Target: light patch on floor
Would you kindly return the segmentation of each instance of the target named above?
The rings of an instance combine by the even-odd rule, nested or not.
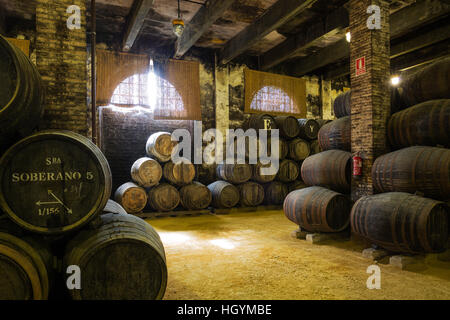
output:
[[[335,241],[320,245],[312,245],[303,240],[294,239],[290,235],[297,226],[284,217],[283,211],[263,211],[214,216],[210,215],[191,217],[162,218],[148,221],[159,232],[166,251],[169,278],[165,299],[335,299],[450,299],[450,264],[435,260],[425,271],[419,272],[402,271],[389,265],[381,264],[381,289],[368,290],[366,286],[369,275],[365,272],[372,263],[361,257],[363,246],[352,241]]]

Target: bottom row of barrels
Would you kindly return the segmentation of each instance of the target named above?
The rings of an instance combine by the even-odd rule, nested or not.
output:
[[[123,206],[128,213],[140,213],[147,205],[152,209],[159,212],[163,212],[172,211],[180,205],[187,210],[203,210],[211,205],[215,208],[231,208],[240,205],[246,207],[254,207],[263,204],[282,205],[290,190],[306,187],[301,181],[296,181],[288,185],[278,181],[274,181],[264,184],[249,182],[237,185],[231,184],[225,181],[217,181],[207,186],[198,182],[194,182],[178,189],[172,185],[163,183],[151,188],[148,192],[144,189],[132,183],[127,183],[118,188],[115,195],[115,200]]]
[[[68,291],[72,299],[78,300],[163,299],[167,282],[167,268],[164,247],[157,232],[145,221],[135,216],[126,214],[122,208],[118,214],[117,204],[109,203],[101,217],[101,223],[98,228],[88,228],[82,231],[65,246],[65,255],[63,259],[63,267],[59,273],[54,268],[54,259],[48,246],[30,236],[25,236],[5,219],[0,220],[0,269],[2,273],[0,280],[0,300],[33,300],[47,299],[50,290],[67,284],[57,282],[58,274],[66,274],[66,271],[74,272],[73,266],[79,267],[81,274],[81,289],[74,288]]]
[[[407,193],[397,192],[384,193],[360,198],[353,206],[349,197],[321,187],[311,187],[291,192],[286,198],[284,204],[284,213],[288,219],[299,225],[301,229],[311,232],[341,232],[350,225],[353,232],[369,242],[392,252],[409,253],[431,253],[444,251],[448,242],[450,211],[446,203]]]

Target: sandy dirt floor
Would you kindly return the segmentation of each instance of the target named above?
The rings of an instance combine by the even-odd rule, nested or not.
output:
[[[147,220],[159,232],[165,247],[168,267],[168,282],[165,299],[260,299],[264,300],[291,299],[450,299],[450,263],[439,261],[433,258],[427,260],[427,269],[419,272],[402,271],[387,264],[379,264],[381,271],[381,290],[368,290],[365,283],[370,275],[366,273],[367,267],[374,263],[363,258],[361,254],[364,244],[353,241],[331,241],[324,244],[316,245],[291,237],[291,232],[299,227],[286,219],[282,211],[262,211],[224,215],[207,215],[192,217],[178,217]]]

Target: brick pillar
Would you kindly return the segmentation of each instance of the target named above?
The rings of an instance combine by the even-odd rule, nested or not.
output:
[[[351,0],[349,4],[350,30],[352,37],[350,45],[352,98],[351,103],[352,112],[351,119],[351,133],[352,155],[360,154],[363,159],[363,176],[357,179],[353,178],[352,185],[352,199],[356,200],[365,195],[374,194],[373,185],[371,175],[371,170],[375,159],[387,151],[386,134],[386,123],[390,113],[389,79],[390,75],[390,40],[389,7],[387,2],[380,0]],[[371,14],[366,13],[369,5],[377,5],[381,10],[381,29],[370,30],[367,25],[367,21]],[[358,75],[356,65],[357,59],[365,57],[365,73]]]
[[[46,100],[44,117],[40,129],[61,129],[70,130],[88,136],[90,130],[88,121],[89,107],[87,101],[87,73],[86,10],[86,0],[37,0],[36,11],[36,40],[37,66],[46,87]],[[67,8],[72,5],[77,5],[81,10],[81,29],[68,30],[67,21],[71,14],[67,13]]]

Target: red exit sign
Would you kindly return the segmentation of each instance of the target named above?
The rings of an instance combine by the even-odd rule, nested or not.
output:
[[[366,64],[365,57],[361,57],[361,58],[356,59],[356,76],[362,75],[366,73]]]

